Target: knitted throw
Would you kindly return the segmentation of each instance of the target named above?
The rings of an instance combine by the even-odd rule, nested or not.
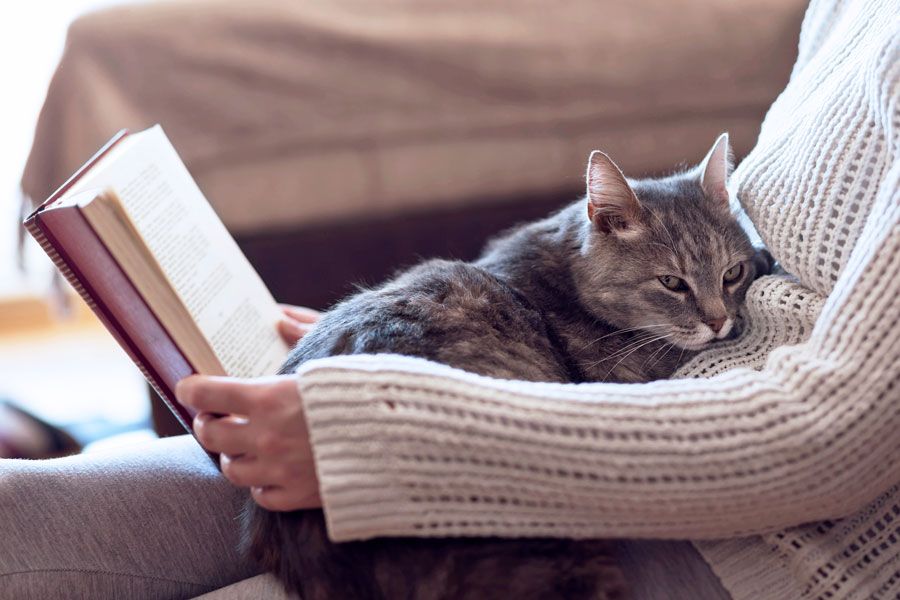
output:
[[[693,539],[735,598],[894,598],[900,591],[900,313],[900,10],[896,0],[814,0],[804,20],[798,59],[789,84],[767,114],[756,148],[735,171],[732,188],[766,244],[791,276],[769,276],[756,281],[747,295],[749,328],[740,339],[697,356],[671,380],[638,385],[612,384],[560,385],[491,380],[418,359],[389,356],[348,356],[307,363],[298,380],[306,408],[330,533],[336,541],[381,536],[481,536],[664,537]]]

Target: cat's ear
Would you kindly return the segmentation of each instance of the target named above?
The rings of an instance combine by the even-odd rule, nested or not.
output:
[[[701,188],[709,199],[719,204],[727,210],[729,206],[729,198],[727,188],[727,182],[733,166],[733,156],[729,141],[729,133],[721,134],[699,166]]]
[[[637,233],[640,227],[641,204],[619,168],[605,153],[595,150],[590,155],[587,171],[588,216],[601,232],[622,235]]]

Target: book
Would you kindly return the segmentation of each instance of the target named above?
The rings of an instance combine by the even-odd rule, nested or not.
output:
[[[275,330],[281,312],[271,294],[202,193],[159,125],[138,133],[119,132],[23,222],[25,226],[130,357],[188,432],[195,412],[178,403],[173,391],[178,380],[192,374],[252,377],[275,374],[290,350]]]

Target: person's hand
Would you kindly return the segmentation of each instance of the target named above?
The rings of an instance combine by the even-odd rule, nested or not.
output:
[[[278,306],[283,310],[282,319],[278,322],[277,327],[279,333],[284,341],[290,346],[294,346],[315,324],[321,318],[321,313],[312,309],[282,304]]]
[[[304,412],[295,377],[289,375],[250,379],[193,375],[177,383],[175,393],[180,402],[199,411],[193,422],[194,431],[202,446],[211,452],[221,454],[220,465],[224,476],[237,486],[250,488],[254,500],[265,509],[283,511],[322,507]]]

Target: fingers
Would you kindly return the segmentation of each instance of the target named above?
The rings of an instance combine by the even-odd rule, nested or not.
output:
[[[284,315],[277,325],[279,334],[287,344],[293,346],[305,335],[309,332],[322,315],[318,312],[307,308],[281,304],[280,306]]]
[[[291,346],[295,345],[301,338],[309,332],[313,325],[299,322],[289,318],[284,318],[277,323],[278,333],[287,344]]]
[[[282,375],[244,380],[224,377],[193,376],[179,382],[175,392],[180,402],[199,410],[194,422],[195,432],[201,444],[208,450],[219,453],[222,473],[237,486],[259,488],[260,505],[274,510],[288,510],[320,506],[316,474],[302,402],[295,378],[289,375]]]
[[[267,485],[271,483],[274,475],[271,471],[271,465],[260,461],[255,456],[238,456],[223,454],[220,458],[220,467],[224,476],[235,485],[241,487],[247,487]]]
[[[258,385],[255,380],[243,380],[234,378],[194,375],[179,381],[175,390],[176,398],[183,404],[193,408],[200,412],[207,412],[223,414],[249,414],[253,404],[253,396]]]
[[[255,502],[265,509],[273,511],[288,511],[317,508],[321,508],[322,504],[318,491],[308,486],[301,487],[255,486],[251,488],[251,494]]]
[[[318,491],[318,483],[312,462],[297,464],[290,468],[285,464],[262,460],[253,456],[237,457],[223,454],[220,458],[220,465],[223,475],[237,487],[250,487],[255,500],[264,508],[281,511],[320,507],[321,503]]]
[[[320,312],[304,307],[300,307],[283,304],[279,305],[285,315],[292,319],[301,323],[312,324],[318,321],[321,316]]]
[[[193,425],[194,432],[203,447],[212,452],[231,455],[241,455],[255,452],[254,437],[247,419],[239,416],[219,416],[206,412],[201,412],[194,418]]]

